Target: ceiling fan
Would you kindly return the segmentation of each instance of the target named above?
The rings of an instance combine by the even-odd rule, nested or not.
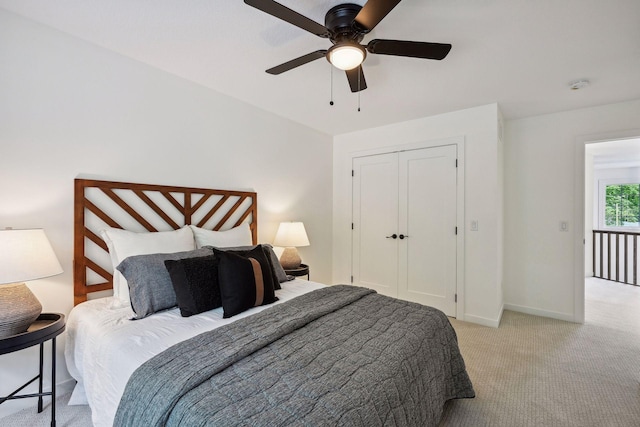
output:
[[[287,22],[320,37],[329,39],[334,45],[327,50],[320,50],[307,54],[266,70],[270,74],[277,75],[318,59],[324,57],[334,66],[345,71],[352,92],[357,92],[367,88],[361,65],[368,53],[440,60],[444,59],[452,48],[451,44],[379,39],[371,40],[366,46],[360,44],[366,34],[372,31],[389,12],[398,4],[401,0],[369,0],[362,6],[350,3],[337,5],[326,13],[324,26],[272,0],[244,0],[245,3],[264,12]]]

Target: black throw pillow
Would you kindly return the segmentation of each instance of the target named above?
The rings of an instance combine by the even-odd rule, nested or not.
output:
[[[272,279],[275,290],[281,290],[280,282],[287,281],[286,274],[282,268],[277,257],[273,251],[272,246],[265,244],[235,247],[226,247],[226,248],[210,246],[203,247],[211,250],[216,249],[221,251],[234,253],[241,256],[246,257],[248,253],[258,247],[262,247],[269,265]],[[278,269],[282,270],[281,273],[284,277],[284,279],[280,280]]]
[[[219,258],[218,271],[218,279],[224,312],[223,318],[229,318],[253,307],[270,304],[278,300],[275,294],[270,265],[262,247],[258,246],[242,255],[233,252],[214,249],[214,255]]]
[[[176,296],[177,304],[183,317],[187,317],[217,308],[222,306],[220,289],[218,283],[218,267],[219,259],[213,255],[208,256],[175,260],[166,260],[165,265],[169,273]]]

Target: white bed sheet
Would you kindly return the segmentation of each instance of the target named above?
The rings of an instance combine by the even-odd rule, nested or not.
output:
[[[111,308],[112,297],[88,301],[75,307],[68,316],[65,355],[69,373],[79,382],[74,390],[69,404],[90,404],[93,423],[95,427],[112,426],[118,405],[128,380],[134,371],[147,360],[169,347],[181,341],[266,309],[272,305],[257,307],[228,319],[222,319],[222,308],[186,318],[181,317],[177,308],[158,313],[141,320],[128,320],[134,315],[130,307],[115,309]],[[281,284],[283,289],[277,290],[278,304],[327,285],[299,279]]]

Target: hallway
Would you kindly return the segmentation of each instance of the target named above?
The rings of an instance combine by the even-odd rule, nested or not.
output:
[[[640,286],[628,285],[616,282],[591,277],[585,279],[585,324],[591,324],[601,326],[605,326],[619,330],[637,334],[640,340]]]

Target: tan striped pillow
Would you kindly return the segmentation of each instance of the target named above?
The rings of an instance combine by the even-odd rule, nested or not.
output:
[[[275,294],[272,273],[268,258],[261,246],[241,254],[214,249],[215,256],[219,258],[218,271],[218,280],[224,313],[223,318],[229,318],[251,308],[257,306],[270,304],[278,300]]]

